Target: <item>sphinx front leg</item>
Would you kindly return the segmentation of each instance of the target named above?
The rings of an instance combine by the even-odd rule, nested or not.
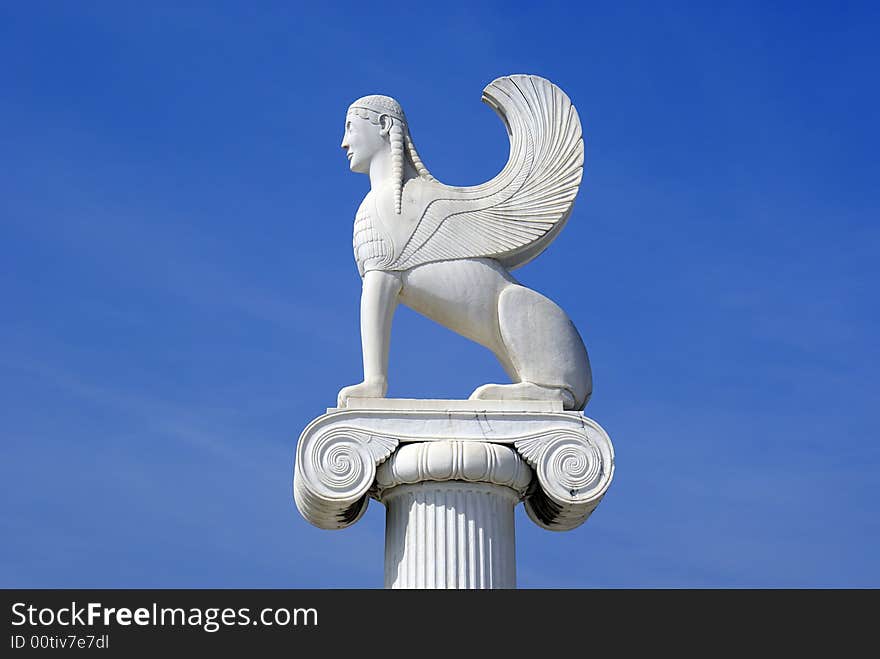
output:
[[[387,392],[387,379],[391,329],[393,316],[398,304],[402,284],[400,276],[396,273],[375,270],[365,273],[363,281],[360,315],[364,378],[363,382],[342,388],[337,397],[337,407],[346,407],[349,398],[383,398]]]

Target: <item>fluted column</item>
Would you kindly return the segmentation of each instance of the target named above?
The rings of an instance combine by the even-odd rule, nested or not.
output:
[[[479,442],[440,441],[404,445],[377,472],[378,497],[386,505],[385,588],[457,588],[477,589],[516,588],[514,510],[532,479],[532,471],[514,450],[502,445]]]

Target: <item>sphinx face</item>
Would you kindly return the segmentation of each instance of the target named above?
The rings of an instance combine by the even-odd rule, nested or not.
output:
[[[375,155],[387,146],[387,141],[382,133],[380,125],[371,123],[368,119],[364,119],[353,114],[348,114],[346,118],[346,125],[341,147],[346,151],[350,164],[350,170],[355,172],[368,174],[371,162]]]

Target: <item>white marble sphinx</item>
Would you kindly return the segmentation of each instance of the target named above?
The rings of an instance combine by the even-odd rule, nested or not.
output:
[[[373,94],[356,100],[347,112],[343,143],[352,171],[369,175],[371,187],[356,213],[353,243],[358,268],[363,280],[361,318],[364,382],[343,388],[338,395],[339,408],[351,398],[377,398],[386,396],[391,322],[399,302],[493,351],[511,379],[513,384],[485,384],[474,391],[470,398],[502,400],[562,400],[565,409],[583,410],[592,392],[591,372],[586,349],[578,332],[566,314],[551,300],[517,282],[509,273],[539,255],[559,233],[569,217],[582,176],[583,142],[579,117],[568,97],[555,84],[535,76],[510,76],[497,79],[485,88],[482,100],[495,109],[507,127],[511,144],[509,162],[495,178],[481,185],[461,188],[440,183],[430,174],[416,150],[404,112],[396,99]]]
[[[509,273],[539,255],[559,233],[569,216],[582,177],[583,145],[579,116],[567,96],[553,83],[536,76],[516,75],[499,78],[484,88],[483,99],[499,113],[509,132],[511,148],[508,164],[492,181],[473,187],[453,187],[438,183],[419,159],[400,103],[387,96],[365,96],[348,108],[343,142],[352,171],[370,175],[371,188],[356,214],[353,243],[356,261],[362,278],[361,323],[364,381],[340,390],[336,406],[309,423],[298,440],[293,488],[296,505],[306,519],[322,529],[343,529],[360,519],[372,498],[386,505],[385,587],[393,588],[515,588],[514,507],[522,501],[530,519],[547,530],[566,531],[583,524],[603,498],[614,475],[614,453],[609,437],[597,423],[580,413],[591,396],[591,371],[584,343],[566,314],[553,301],[519,284]],[[391,320],[400,302],[493,351],[513,382],[479,386],[467,400],[386,399]]]

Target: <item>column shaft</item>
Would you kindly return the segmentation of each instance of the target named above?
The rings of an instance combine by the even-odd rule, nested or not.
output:
[[[469,588],[516,588],[514,510],[520,496],[512,489],[502,485],[456,481],[427,481],[414,484],[397,486],[383,493],[383,501],[387,507],[385,563],[385,588]]]

